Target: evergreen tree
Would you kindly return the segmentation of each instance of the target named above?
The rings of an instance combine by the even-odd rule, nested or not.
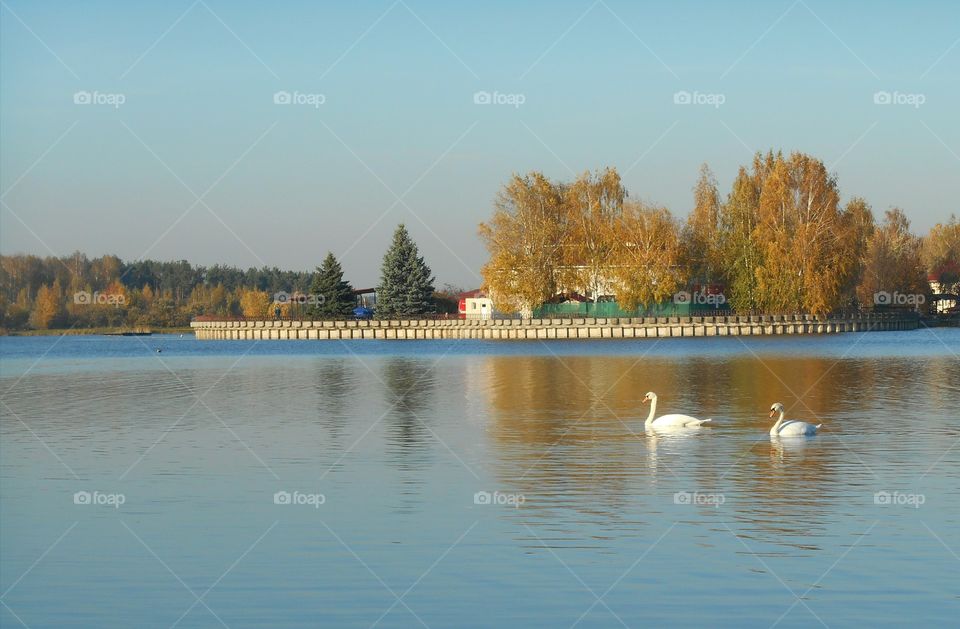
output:
[[[404,225],[400,224],[395,231],[392,243],[383,260],[380,285],[377,289],[377,298],[376,313],[378,318],[406,317],[430,313],[434,311],[432,296],[434,292],[434,278],[430,269],[419,254],[418,248],[409,235]]]
[[[356,304],[352,286],[348,282],[343,280],[343,271],[340,264],[332,253],[329,252],[314,276],[310,289],[310,293],[318,298],[318,303],[310,308],[309,312],[311,316],[323,318],[332,317],[350,316]]]

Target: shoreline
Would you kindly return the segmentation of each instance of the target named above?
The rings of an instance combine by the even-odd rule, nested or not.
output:
[[[77,336],[92,335],[115,336],[119,335],[123,332],[131,332],[130,328],[114,327],[97,327],[93,328],[64,328],[41,330],[0,330],[0,337],[31,336]],[[194,329],[190,326],[178,326],[176,327],[165,327],[159,328],[151,327],[147,330],[153,335],[160,334],[180,334],[193,333]]]

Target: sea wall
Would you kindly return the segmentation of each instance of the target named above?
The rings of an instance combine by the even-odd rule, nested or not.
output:
[[[827,334],[864,331],[912,330],[918,328],[918,319],[908,314],[885,313],[853,315],[848,317],[820,319],[810,315],[789,315],[686,317],[514,319],[472,320],[453,319],[328,321],[290,320],[198,320],[191,323],[197,339],[208,340],[266,340],[427,339],[480,339],[503,340],[635,338]]]

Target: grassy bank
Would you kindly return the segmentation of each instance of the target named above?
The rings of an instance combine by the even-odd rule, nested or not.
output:
[[[130,328],[122,327],[95,327],[91,328],[75,328],[59,329],[37,330],[8,330],[0,329],[0,335],[7,336],[50,336],[73,335],[98,335],[115,334],[126,331],[130,331]],[[150,327],[148,330],[154,334],[184,334],[193,332],[192,328],[188,326],[181,327]]]

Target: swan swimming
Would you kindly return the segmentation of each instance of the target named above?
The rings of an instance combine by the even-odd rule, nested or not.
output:
[[[657,402],[657,395],[652,392],[648,392],[642,401],[644,404],[651,401],[651,406],[649,414],[645,422],[645,429],[682,428],[686,427],[689,428],[698,427],[703,423],[713,421],[710,419],[698,419],[689,415],[677,414],[669,414],[654,419]]]
[[[779,418],[770,431],[771,436],[802,436],[815,435],[822,424],[815,425],[805,422],[793,420],[784,421],[784,407],[782,403],[778,402],[771,406],[769,417],[773,417],[778,411],[780,415]]]

